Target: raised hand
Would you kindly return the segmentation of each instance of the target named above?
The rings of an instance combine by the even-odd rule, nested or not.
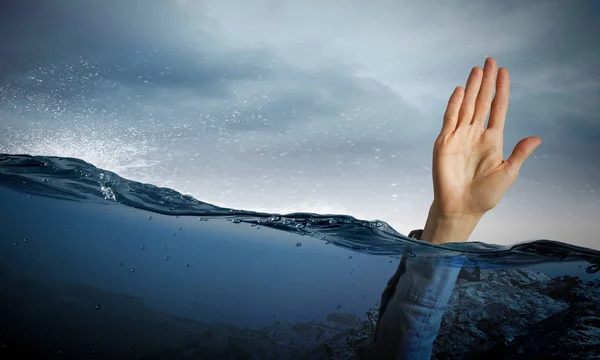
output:
[[[434,144],[432,168],[434,189],[434,201],[429,215],[442,219],[452,221],[470,220],[477,221],[488,211],[495,207],[506,191],[515,181],[524,162],[541,143],[541,138],[533,136],[528,137],[518,142],[508,160],[503,160],[503,133],[509,102],[510,85],[509,72],[504,68],[497,69],[496,61],[492,58],[487,58],[483,70],[479,67],[473,68],[464,90],[461,86],[456,88],[451,96],[444,116],[443,127]],[[486,129],[485,122],[490,112],[489,122]]]
[[[496,206],[508,188],[514,183],[525,160],[541,143],[541,138],[533,136],[523,139],[516,145],[508,160],[503,160],[503,133],[509,103],[510,81],[508,70],[504,68],[497,69],[496,61],[492,58],[487,58],[483,70],[479,67],[474,67],[469,77],[465,90],[460,86],[456,88],[450,98],[444,117],[443,127],[435,142],[433,154],[433,166],[434,202],[439,215],[453,218],[470,217],[479,217]],[[489,115],[488,128],[484,126]],[[494,86],[497,90],[494,97]]]

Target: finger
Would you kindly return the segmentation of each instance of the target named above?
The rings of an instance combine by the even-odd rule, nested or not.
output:
[[[463,100],[464,94],[464,90],[462,86],[457,86],[450,97],[444,116],[443,126],[440,134],[445,134],[453,132],[455,130],[458,119],[459,110],[461,106]]]
[[[476,102],[474,114],[470,124],[483,128],[484,128],[490,109],[497,76],[497,66],[496,61],[490,57],[485,61],[482,83]]]
[[[542,140],[539,137],[533,136],[521,140],[515,147],[509,158],[506,160],[505,164],[508,168],[507,172],[511,178],[511,184],[516,178],[522,166],[525,161],[537,147],[541,144]]]
[[[470,125],[471,119],[474,113],[475,101],[481,85],[482,75],[481,77],[482,69],[479,67],[474,67],[471,73],[467,82],[464,99],[461,107],[459,112],[458,123],[458,127]]]
[[[496,86],[496,92],[491,107],[491,112],[488,125],[488,129],[496,129],[500,131],[503,131],[509,103],[510,87],[510,78],[508,70],[502,66],[498,71]]]

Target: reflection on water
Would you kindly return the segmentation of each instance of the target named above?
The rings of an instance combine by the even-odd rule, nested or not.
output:
[[[555,241],[540,240],[508,247],[474,242],[436,246],[402,236],[384,222],[369,222],[342,215],[293,214],[283,215],[220,208],[164,188],[129,181],[78,159],[0,155],[0,234],[0,351],[7,355],[68,359],[351,359],[367,341],[377,320],[378,298],[404,251],[411,251],[410,261],[427,262],[438,256],[468,255],[458,279],[433,350],[433,359],[484,358],[534,359],[539,358],[591,358],[600,354],[599,264],[600,252]]]

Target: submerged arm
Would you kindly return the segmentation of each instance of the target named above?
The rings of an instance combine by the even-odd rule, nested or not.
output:
[[[439,331],[440,325],[459,273],[467,256],[437,257],[429,257],[429,261],[410,256],[410,246],[405,252],[397,271],[389,282],[383,294],[378,324],[374,334],[372,344],[364,351],[363,359],[376,359],[381,360],[394,359],[430,359],[433,345]],[[449,222],[437,217],[435,210],[432,206],[424,231],[413,231],[410,235],[418,239],[434,243],[443,243],[450,239],[454,242],[466,241],[478,222]]]

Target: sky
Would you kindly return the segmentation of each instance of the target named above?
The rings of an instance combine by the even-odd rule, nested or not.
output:
[[[441,128],[443,114],[452,89],[465,83],[472,66],[481,66],[490,55],[511,72],[511,99],[506,123],[504,154],[507,159],[518,140],[535,134],[544,141],[525,163],[518,178],[497,207],[485,215],[469,240],[505,245],[542,238],[600,249],[600,62],[600,4],[594,1],[428,1],[204,0],[102,0],[2,0],[0,6],[0,152],[76,157],[132,180],[168,187],[218,206],[275,213],[307,212],[350,215],[367,220],[382,219],[404,234],[424,226],[433,195],[431,168],[433,143]]]

